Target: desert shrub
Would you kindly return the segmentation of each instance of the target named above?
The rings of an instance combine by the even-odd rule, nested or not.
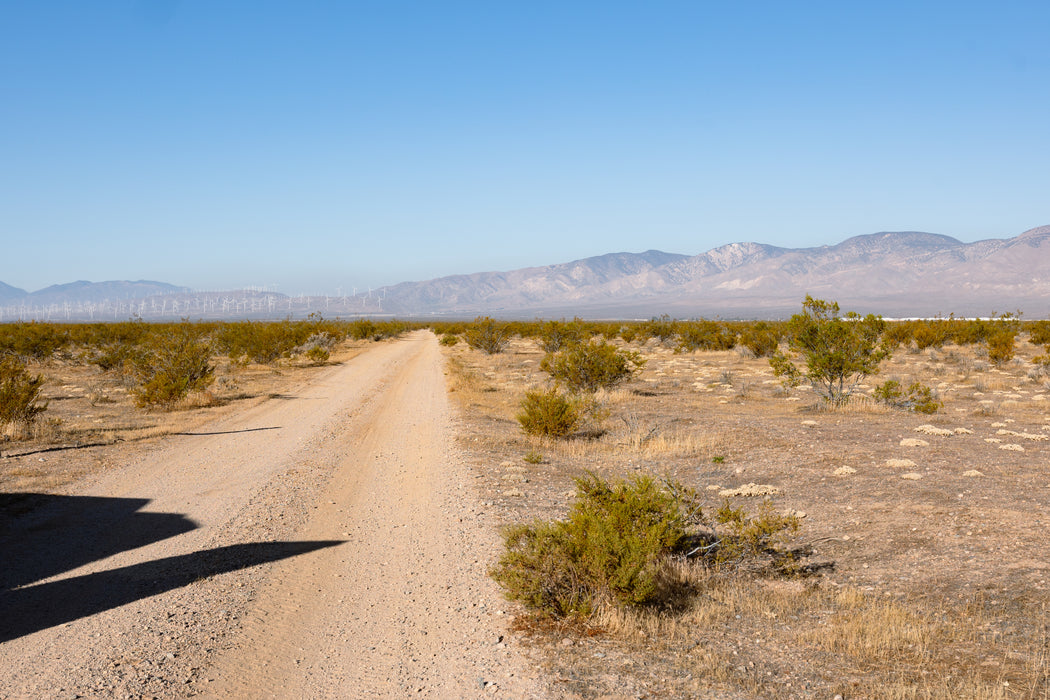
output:
[[[986,342],[991,332],[991,326],[990,322],[984,319],[950,319],[951,337],[952,342],[960,346],[973,345]]]
[[[289,357],[295,348],[303,344],[314,330],[308,323],[287,320],[283,322],[257,322],[247,321],[222,324],[217,334],[216,344],[219,350],[225,353],[232,359],[247,363],[271,364],[283,357]]]
[[[887,322],[886,328],[883,335],[884,341],[888,347],[895,348],[904,345],[908,345],[912,340],[912,329],[911,322],[905,321],[897,321],[895,322]]]
[[[311,347],[303,354],[311,363],[319,365],[327,362],[330,358],[330,350],[323,346],[319,345],[316,345]]]
[[[988,359],[999,367],[1014,358],[1015,351],[1015,334],[1009,330],[1001,330],[988,337],[987,341]]]
[[[335,343],[335,339],[329,335],[325,330],[310,336],[303,345],[296,347],[293,351],[294,354],[303,356],[309,360],[312,364],[323,364],[330,359],[331,350]]]
[[[590,615],[601,602],[628,605],[643,605],[661,598],[662,571],[667,555],[683,549],[690,525],[700,515],[694,495],[682,489],[675,490],[663,488],[645,475],[612,486],[593,474],[576,482],[576,497],[566,520],[513,526],[504,531],[505,553],[490,573],[510,597],[543,614],[557,617]]]
[[[759,321],[742,330],[740,344],[747,348],[755,357],[771,357],[776,353],[781,339],[781,333],[769,323]]]
[[[609,388],[630,378],[644,366],[645,360],[635,351],[621,350],[609,344],[603,338],[585,343],[578,343],[556,353],[549,353],[541,362],[541,369],[549,373],[557,382],[562,383],[574,391],[595,391],[600,388]]]
[[[528,434],[556,438],[566,437],[576,431],[582,423],[584,416],[580,400],[567,396],[553,388],[546,391],[527,391],[521,403],[521,410],[516,417],[523,431]]]
[[[655,317],[640,326],[637,330],[638,337],[643,340],[653,338],[665,343],[675,338],[678,332],[679,322],[665,313],[659,317]]]
[[[882,360],[890,356],[890,351],[881,339],[886,323],[879,317],[869,314],[863,318],[852,311],[840,318],[838,303],[811,298],[808,294],[803,303],[803,313],[792,316],[787,325],[788,340],[791,350],[800,353],[806,364],[806,372],[800,371],[785,354],[778,351],[769,361],[776,376],[783,376],[787,384],[797,384],[806,378],[818,394],[833,405],[846,402],[858,383],[865,377],[877,373]]]
[[[544,458],[542,454],[533,450],[529,450],[523,457],[523,459],[526,463],[535,465],[538,464],[543,464]]]
[[[730,573],[788,575],[806,573],[799,563],[804,553],[786,546],[800,525],[797,516],[778,513],[767,500],[754,515],[725,501],[712,520],[705,518],[697,492],[671,480],[660,483],[645,475],[611,485],[594,474],[576,480],[576,494],[566,519],[510,526],[504,530],[505,552],[490,573],[503,588],[507,598],[520,601],[539,615],[555,617],[587,617],[601,605],[640,606],[672,601],[692,592],[685,583],[666,574],[675,558]]]
[[[450,347],[455,345],[459,342],[459,338],[456,334],[452,333],[446,333],[441,336],[439,343],[443,346]]]
[[[0,353],[12,354],[17,356],[25,361],[34,360],[40,361],[49,359],[56,351],[64,347],[70,342],[67,331],[49,323],[22,322],[7,324],[0,324]]]
[[[133,392],[138,404],[143,407],[171,408],[192,391],[202,391],[214,381],[214,367],[210,364],[211,354],[211,344],[209,338],[203,335],[189,321],[178,324],[170,324],[164,333],[157,335],[131,359],[132,370],[139,383]]]
[[[736,345],[736,333],[723,323],[705,319],[700,319],[696,321],[682,322],[677,325],[677,335],[678,343],[675,349],[675,353],[703,350],[711,351],[730,350]]]
[[[578,317],[571,322],[559,321],[549,321],[543,324],[539,331],[540,345],[543,350],[548,353],[556,352],[571,345],[584,341],[589,335],[583,323]]]
[[[639,338],[638,328],[634,325],[630,324],[626,324],[619,329],[618,334],[621,339],[626,343],[630,343]]]
[[[122,369],[146,338],[154,332],[154,326],[147,324],[139,318],[126,321],[113,323],[79,324],[70,327],[71,341],[80,348],[80,360],[95,365],[104,370]]]
[[[886,405],[925,414],[932,414],[937,412],[943,405],[931,388],[918,382],[914,382],[905,390],[897,380],[889,380],[875,388],[872,395],[877,401]]]
[[[511,331],[503,324],[490,317],[477,317],[468,327],[464,334],[465,341],[472,348],[484,351],[489,354],[497,354],[502,352],[506,347],[512,335]]]
[[[1029,341],[1034,345],[1041,345],[1045,346],[1050,345],[1050,321],[1046,320],[1027,322],[1024,327],[1029,332]]]
[[[763,502],[756,515],[750,515],[743,507],[733,508],[727,498],[714,516],[715,523],[722,527],[714,543],[709,546],[713,551],[708,555],[716,566],[723,567],[729,565],[737,567],[746,562],[758,562],[766,556],[772,557],[773,568],[786,571],[795,563],[795,555],[782,547],[799,528],[799,522],[796,516],[783,514],[776,511],[769,500]]]
[[[33,376],[29,373],[23,361],[14,355],[6,354],[0,356],[0,427],[13,423],[19,423],[25,426],[31,425],[38,414],[46,410],[47,402],[41,402],[39,398],[40,392],[45,380],[41,375]]]
[[[913,326],[912,337],[916,344],[916,347],[920,350],[925,350],[932,347],[940,348],[952,337],[950,324],[940,320],[916,321]]]
[[[365,340],[374,337],[378,329],[376,323],[368,319],[357,319],[349,324],[348,332],[348,336],[355,340]]]

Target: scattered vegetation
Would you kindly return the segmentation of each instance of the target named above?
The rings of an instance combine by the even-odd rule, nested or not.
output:
[[[554,380],[577,392],[582,391],[592,392],[602,388],[610,388],[627,380],[639,371],[646,364],[638,352],[627,350],[622,350],[601,339],[577,343],[555,353],[550,353],[541,361],[541,369],[549,373]]]
[[[878,372],[880,363],[890,355],[890,350],[881,340],[887,324],[880,317],[870,314],[862,318],[852,311],[840,318],[838,303],[811,298],[808,294],[803,303],[803,313],[792,316],[787,325],[788,344],[791,350],[800,353],[807,367],[804,372],[798,369],[784,353],[778,352],[771,357],[770,364],[775,374],[784,378],[789,385],[796,385],[804,379],[808,380],[815,391],[829,403],[839,405],[845,403],[857,385],[863,378]]]
[[[555,438],[561,438],[569,436],[581,426],[584,416],[580,400],[562,393],[555,388],[544,391],[528,391],[521,402],[521,410],[516,417],[525,434]]]
[[[503,352],[512,336],[512,332],[508,326],[490,317],[478,317],[469,325],[464,334],[467,344],[472,348],[484,351],[489,354],[497,354]]]
[[[645,606],[676,601],[690,592],[677,586],[670,570],[677,556],[679,562],[690,559],[699,566],[740,568],[772,553],[781,568],[795,557],[781,546],[798,527],[797,518],[778,514],[767,504],[756,517],[725,503],[710,523],[704,519],[698,494],[674,481],[659,483],[646,474],[611,485],[593,473],[576,481],[576,496],[566,519],[507,527],[504,536],[506,551],[491,573],[510,599],[518,600],[541,616],[586,618],[603,606]]]
[[[45,380],[41,375],[34,376],[29,373],[23,361],[14,355],[0,355],[0,428],[16,423],[26,428],[33,423],[37,416],[47,408],[47,402],[40,399],[40,392]]]
[[[701,319],[696,321],[682,322],[677,325],[677,345],[674,352],[716,351],[733,349],[737,342],[737,333],[725,323],[709,320]]]
[[[211,363],[212,349],[210,339],[200,333],[198,328],[187,322],[170,327],[165,335],[156,337],[131,360],[132,370],[139,383],[134,392],[139,406],[169,409],[193,391],[202,391],[209,386],[214,379],[214,367]]]
[[[872,396],[879,402],[892,407],[927,414],[933,414],[943,407],[943,402],[938,399],[934,391],[930,387],[914,381],[906,390],[897,380],[889,380],[875,388]]]
[[[684,551],[689,526],[699,509],[691,502],[683,502],[681,494],[668,491],[646,476],[611,486],[593,474],[576,482],[577,496],[566,520],[509,527],[504,535],[507,550],[491,574],[504,588],[509,598],[518,600],[542,614],[558,617],[591,615],[601,602],[635,605],[652,603],[661,596],[662,570],[667,554]]]

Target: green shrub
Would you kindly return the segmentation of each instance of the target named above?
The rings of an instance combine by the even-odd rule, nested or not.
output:
[[[595,391],[600,388],[609,388],[630,378],[644,366],[645,362],[637,352],[617,349],[602,338],[585,343],[578,343],[556,353],[548,354],[541,362],[540,368],[549,373],[556,381],[564,384],[572,391]]]
[[[731,350],[736,344],[736,333],[723,323],[704,319],[678,323],[677,330],[678,343],[675,349],[675,353],[688,352],[694,352],[700,350],[712,351]]]
[[[295,348],[305,343],[315,329],[309,323],[288,321],[280,322],[257,322],[246,321],[222,324],[217,336],[217,347],[233,360],[238,360],[244,363],[251,362],[262,364],[272,364],[281,358],[290,356]]]
[[[801,354],[806,363],[806,372],[802,372],[780,351],[769,360],[775,375],[785,377],[786,383],[796,385],[804,378],[810,382],[814,390],[828,402],[838,405],[846,402],[858,383],[865,377],[877,373],[881,362],[890,355],[889,348],[880,340],[885,328],[885,322],[879,317],[869,314],[863,318],[852,311],[840,318],[838,303],[811,298],[808,294],[803,302],[803,313],[792,316],[787,325],[790,348]]]
[[[20,423],[24,426],[32,425],[38,414],[46,410],[47,402],[40,402],[39,395],[45,380],[41,375],[34,377],[28,372],[24,363],[18,358],[12,355],[1,355],[0,360],[0,427],[13,423]]]
[[[594,475],[576,481],[576,498],[565,521],[512,526],[504,532],[506,551],[490,574],[504,587],[508,597],[544,614],[557,617],[589,615],[603,601],[626,605],[642,605],[660,600],[666,555],[682,548],[687,536],[687,529],[699,515],[694,495],[681,489],[676,491],[662,488],[648,476],[635,477],[632,481],[610,485]]]
[[[776,511],[768,500],[762,503],[757,514],[752,516],[741,507],[733,508],[727,498],[715,515],[715,523],[723,527],[709,555],[716,566],[738,566],[746,561],[754,561],[765,555],[772,556],[774,570],[785,571],[795,562],[795,556],[782,547],[799,528],[799,521],[796,516],[783,514]]]
[[[1046,320],[1029,322],[1024,325],[1029,334],[1029,341],[1034,345],[1050,345],[1050,321]]]
[[[1009,330],[1001,330],[996,332],[987,339],[988,359],[999,367],[1014,358],[1015,351],[1015,333]]]
[[[583,412],[579,400],[564,395],[553,388],[547,391],[527,391],[521,403],[521,411],[516,417],[523,431],[528,434],[556,438],[566,437],[576,431],[583,422]]]
[[[143,407],[171,408],[192,391],[200,391],[208,387],[214,379],[214,367],[210,364],[211,354],[211,342],[189,323],[171,324],[166,332],[153,338],[131,361],[132,369],[139,382],[133,393],[138,404]]]
[[[472,348],[484,351],[489,354],[497,354],[502,352],[508,344],[512,334],[505,324],[499,322],[489,317],[477,317],[468,327],[464,334],[467,344]]]
[[[66,346],[69,342],[68,332],[64,329],[50,323],[24,322],[17,322],[9,324],[0,324],[0,353],[18,355],[23,361],[36,360],[41,361],[49,359],[56,351]]]
[[[307,358],[311,364],[318,365],[324,364],[330,359],[331,351],[335,344],[335,339],[329,335],[327,331],[321,331],[310,336],[303,345],[294,348],[293,353]]]
[[[529,450],[523,457],[523,459],[526,463],[533,464],[543,464],[544,458],[542,454],[533,450]]]
[[[549,321],[544,324],[539,331],[540,343],[541,348],[547,353],[552,353],[585,340],[588,334],[582,321],[578,317],[571,322],[559,321]]]
[[[326,363],[330,358],[330,351],[325,347],[321,345],[314,345],[307,350],[304,355],[311,363],[319,365]]]
[[[672,480],[658,484],[649,476],[640,476],[611,485],[592,474],[576,481],[576,496],[566,519],[511,526],[504,531],[505,552],[490,572],[510,599],[520,601],[540,615],[556,617],[586,617],[602,605],[637,606],[676,600],[692,590],[684,580],[667,575],[672,556],[692,561],[698,565],[748,573],[795,574],[806,573],[797,563],[804,553],[785,546],[800,526],[797,516],[778,513],[767,500],[753,516],[725,501],[711,522],[704,518],[698,493]]]
[[[657,338],[660,342],[665,343],[671,340],[678,334],[679,322],[665,313],[658,318],[655,317],[640,326],[637,331],[638,336],[643,340],[650,338]]]
[[[897,380],[889,380],[875,388],[872,395],[876,400],[889,406],[926,414],[936,413],[943,405],[931,388],[918,382],[911,384],[906,391]]]
[[[443,346],[450,347],[455,345],[459,342],[459,338],[456,334],[450,333],[446,333],[441,336],[439,343]]]
[[[763,321],[758,321],[741,332],[740,344],[747,348],[755,357],[771,357],[776,353],[781,339],[781,334],[778,329]]]

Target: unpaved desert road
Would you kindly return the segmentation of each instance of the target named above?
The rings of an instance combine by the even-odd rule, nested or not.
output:
[[[505,630],[504,602],[485,572],[499,546],[493,525],[474,495],[469,468],[457,457],[440,353],[434,335],[418,331],[396,342],[380,343],[290,397],[277,398],[188,435],[172,436],[128,464],[108,472],[67,496],[41,496],[39,507],[0,526],[0,698],[149,697],[286,698],[469,697],[554,697]]]

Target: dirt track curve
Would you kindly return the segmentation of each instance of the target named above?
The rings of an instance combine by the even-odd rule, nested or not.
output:
[[[457,457],[440,353],[434,335],[420,331],[396,342],[380,343],[291,396],[272,400],[190,434],[168,437],[155,448],[64,496],[35,495],[36,508],[3,524],[0,533],[0,698],[148,697],[305,698],[429,697],[549,697],[528,661],[506,634],[502,600],[485,572],[498,545],[492,524],[475,497],[470,471]]]

